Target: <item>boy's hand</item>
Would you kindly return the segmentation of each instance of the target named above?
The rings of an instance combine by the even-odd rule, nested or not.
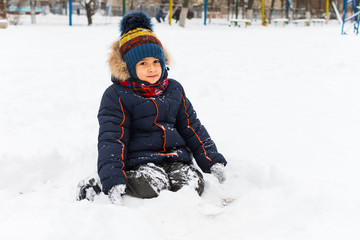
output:
[[[212,174],[217,178],[220,183],[222,183],[226,180],[225,176],[225,172],[224,170],[225,166],[224,165],[220,163],[218,163],[214,164],[210,169],[211,171],[211,175]]]
[[[108,194],[108,196],[111,202],[112,203],[116,205],[121,205],[122,200],[121,197],[125,192],[126,185],[124,184],[118,184],[120,185],[116,185],[111,188]]]

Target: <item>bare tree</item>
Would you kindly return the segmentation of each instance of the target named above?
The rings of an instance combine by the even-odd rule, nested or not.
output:
[[[311,15],[310,11],[311,7],[310,4],[310,0],[306,0],[305,2],[306,6],[305,4],[306,10],[306,19],[309,19],[310,21]]]
[[[86,11],[86,13],[88,21],[88,25],[91,25],[92,23],[92,17],[96,12],[99,8],[100,5],[98,0],[81,0],[80,3],[82,7],[85,7]]]
[[[274,7],[275,0],[271,0],[270,15],[269,13],[268,23],[271,24],[271,20],[272,14]]]
[[[4,0],[0,0],[0,18],[2,18],[6,19],[6,15],[7,9],[6,1]]]
[[[253,6],[254,0],[248,0],[247,11],[247,19],[248,19],[252,20],[253,16]]]
[[[230,12],[231,6],[231,0],[227,0],[227,4],[228,12],[227,20],[231,19],[230,18],[231,10]]]
[[[30,0],[30,8],[31,18],[31,22],[32,24],[36,24],[35,9],[36,5],[35,4],[35,0]]]
[[[184,27],[185,27],[185,23],[187,16],[188,13],[190,0],[184,0],[183,2],[183,6],[180,14],[179,25],[179,26]]]

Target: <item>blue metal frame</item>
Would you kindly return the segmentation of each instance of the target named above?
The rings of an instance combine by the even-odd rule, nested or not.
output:
[[[287,0],[286,3],[286,18],[289,19],[289,13],[291,2],[291,0]]]
[[[207,0],[204,0],[204,25],[206,25],[207,17]]]
[[[358,5],[358,0],[344,0],[343,8],[342,27],[342,34],[346,34],[345,30],[344,29],[345,23],[350,21],[354,21],[354,27],[353,29],[354,33],[358,34],[359,33],[359,29],[360,17],[359,18],[360,12],[360,8]],[[352,11],[352,15],[350,17],[346,18],[346,13],[348,8],[348,4],[351,4]]]
[[[72,26],[72,0],[69,0],[69,26]]]

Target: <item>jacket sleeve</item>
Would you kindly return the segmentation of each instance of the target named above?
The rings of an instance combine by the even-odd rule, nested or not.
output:
[[[177,116],[177,120],[176,127],[181,135],[185,139],[187,146],[191,150],[196,161],[199,167],[206,173],[210,173],[210,168],[216,163],[221,163],[226,165],[226,161],[222,154],[218,153],[216,146],[205,128],[197,117],[196,113],[190,101],[186,97],[184,92],[182,88],[182,103],[179,111]]]
[[[112,187],[119,184],[127,184],[127,177],[125,171],[125,161],[127,154],[127,148],[130,132],[130,122],[129,114],[123,106],[121,98],[111,86],[105,92],[102,98],[98,115],[98,119],[100,127],[99,129],[98,144],[98,172],[102,185],[103,191],[106,195]]]

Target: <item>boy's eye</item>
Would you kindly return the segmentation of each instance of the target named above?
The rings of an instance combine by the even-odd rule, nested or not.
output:
[[[146,62],[140,62],[139,65],[146,65]]]
[[[160,63],[160,60],[155,60],[154,63]]]

